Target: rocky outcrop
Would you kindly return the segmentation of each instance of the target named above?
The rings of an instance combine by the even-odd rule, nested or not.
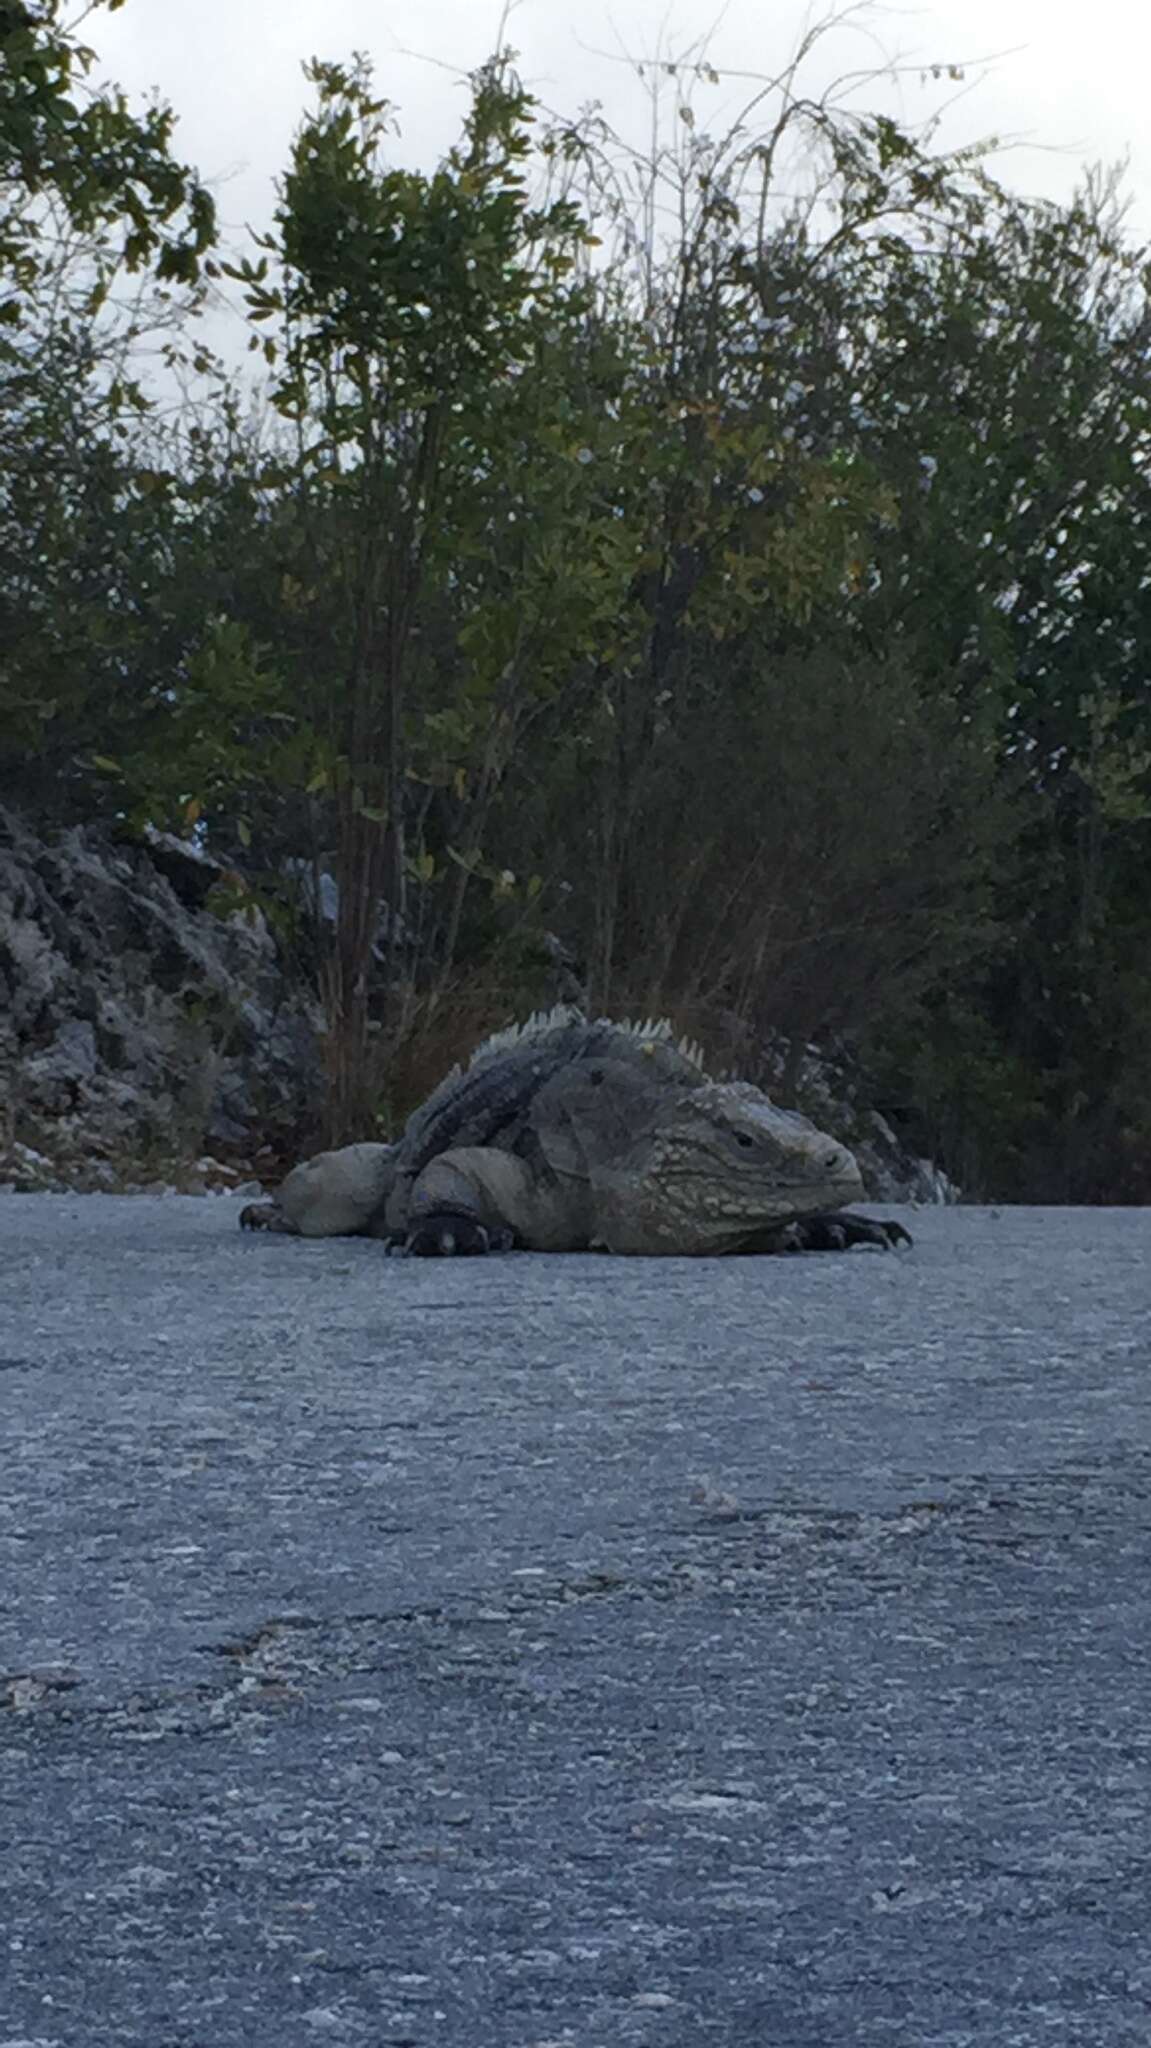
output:
[[[885,1117],[867,1101],[866,1082],[843,1061],[827,1055],[818,1046],[808,1045],[788,1093],[807,1116],[832,1131],[850,1146],[860,1166],[868,1199],[929,1205],[959,1202],[962,1192],[943,1170],[932,1161],[912,1154]],[[768,1049],[768,1089],[778,1084],[787,1061],[787,1045]]]
[[[156,833],[146,843],[119,842],[96,828],[72,828],[48,844],[17,816],[0,811],[0,1180],[19,1185],[112,1185],[127,1175],[206,1181],[240,1176],[261,1148],[291,1150],[309,1128],[320,1086],[318,1018],[305,996],[287,987],[267,925],[238,882],[188,844]]]

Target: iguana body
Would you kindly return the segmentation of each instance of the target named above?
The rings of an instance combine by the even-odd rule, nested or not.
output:
[[[843,1146],[748,1084],[710,1080],[695,1049],[675,1042],[667,1024],[619,1025],[561,1011],[486,1041],[463,1070],[454,1070],[410,1120],[397,1146],[359,1145],[320,1155],[289,1174],[274,1202],[245,1209],[244,1225],[312,1236],[367,1234],[386,1237],[419,1254],[456,1254],[514,1245],[537,1251],[603,1250],[625,1254],[693,1256],[840,1246],[859,1241],[891,1244],[908,1235],[901,1227],[833,1213],[863,1193],[857,1162]]]

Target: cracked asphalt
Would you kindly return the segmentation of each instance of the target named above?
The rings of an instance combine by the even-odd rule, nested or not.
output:
[[[1151,2039],[1151,1211],[936,1210],[918,1214],[912,1254],[696,1262],[524,1257],[454,1262],[387,1260],[377,1244],[241,1236],[234,1200],[0,1197],[0,2048],[376,2048],[1060,2048]]]

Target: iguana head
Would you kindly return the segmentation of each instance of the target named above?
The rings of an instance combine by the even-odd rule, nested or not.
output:
[[[748,1084],[710,1082],[672,1095],[641,1144],[634,1149],[609,1192],[610,1228],[604,1235],[610,1249],[620,1251],[665,1250],[689,1256],[739,1251],[770,1227],[857,1201],[863,1194],[861,1174],[852,1153],[801,1115],[777,1107],[758,1089]]]

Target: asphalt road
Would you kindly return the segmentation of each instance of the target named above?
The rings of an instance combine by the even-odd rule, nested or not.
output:
[[[1151,1212],[939,1210],[918,1215],[914,1252],[700,1263],[529,1257],[453,1262],[388,1260],[377,1244],[240,1236],[233,1200],[7,1196],[0,1211],[0,2048],[307,2048],[319,2043],[461,2048],[1058,2048],[1151,2040]]]

